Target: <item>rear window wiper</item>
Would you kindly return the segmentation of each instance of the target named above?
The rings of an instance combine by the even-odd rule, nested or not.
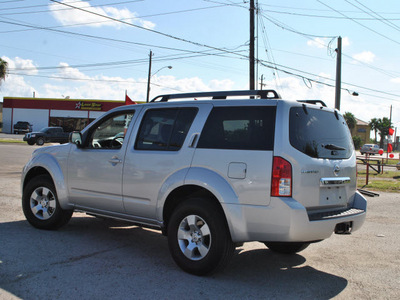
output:
[[[346,150],[346,148],[332,144],[327,144],[325,145],[320,145],[324,148],[330,150]]]

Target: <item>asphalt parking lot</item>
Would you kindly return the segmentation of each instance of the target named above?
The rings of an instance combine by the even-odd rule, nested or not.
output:
[[[166,238],[157,231],[145,229],[125,223],[98,219],[76,212],[68,225],[57,231],[41,231],[30,226],[25,220],[21,209],[20,174],[23,166],[29,159],[32,152],[37,146],[0,143],[0,299],[181,299],[347,299],[400,299],[400,293],[400,194],[380,193],[380,197],[369,198],[367,219],[363,228],[351,235],[341,236],[334,235],[329,239],[313,245],[299,254],[291,256],[276,254],[270,251],[260,242],[247,243],[238,249],[227,269],[208,277],[198,277],[186,274],[175,265],[169,254]]]

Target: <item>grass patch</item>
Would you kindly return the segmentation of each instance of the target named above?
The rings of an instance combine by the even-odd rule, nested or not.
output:
[[[26,142],[21,140],[13,139],[0,138],[0,143],[26,143]]]
[[[373,190],[377,191],[392,192],[400,192],[400,171],[385,171],[381,174],[377,174],[372,171],[369,174],[369,179],[368,185],[365,186],[366,180],[366,172],[367,171],[363,170],[358,172],[357,188],[364,188]]]
[[[364,180],[360,179],[362,180],[358,180],[357,188],[358,187],[359,188],[368,189],[376,191],[391,192],[399,192],[400,190],[400,181],[398,180],[369,180],[369,184],[365,186],[365,178]]]

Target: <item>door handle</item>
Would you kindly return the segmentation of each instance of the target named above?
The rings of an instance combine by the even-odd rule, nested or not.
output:
[[[121,162],[123,161],[116,156],[114,156],[109,160],[107,161],[109,162],[113,165],[115,165],[119,163],[123,163]]]

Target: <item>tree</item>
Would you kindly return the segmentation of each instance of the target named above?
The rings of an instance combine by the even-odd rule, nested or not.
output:
[[[1,85],[1,80],[5,80],[6,74],[7,76],[8,68],[8,63],[4,60],[0,58],[0,83]]]
[[[377,141],[377,137],[378,125],[378,119],[376,118],[372,118],[369,123],[369,125],[371,129],[372,130],[373,130],[375,134],[375,138],[374,142],[376,145]]]
[[[357,136],[353,136],[353,142],[355,149],[359,149],[361,146],[363,141],[361,137]]]
[[[382,118],[379,118],[377,121],[377,129],[379,130],[380,140],[380,147],[383,148],[384,144],[384,138],[389,132],[389,128],[391,128],[391,121],[386,117]]]
[[[352,113],[348,112],[345,112],[345,114],[343,116],[351,132],[352,132],[352,131],[355,127],[357,122],[355,117]]]

